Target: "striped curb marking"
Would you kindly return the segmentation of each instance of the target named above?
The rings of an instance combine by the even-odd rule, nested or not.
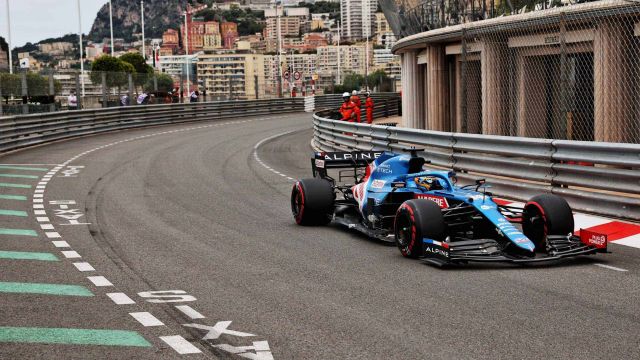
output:
[[[155,133],[134,137],[103,145],[80,153],[62,163],[57,165],[43,176],[37,185],[33,195],[33,209],[42,230],[55,230],[54,226],[46,215],[44,204],[44,195],[49,181],[64,168],[71,167],[69,164],[81,157],[99,150],[128,142],[156,136],[235,124],[250,123],[258,120],[251,120],[233,121],[192,127]],[[201,353],[201,350],[179,335],[160,336],[163,341],[179,354],[190,354]],[[256,348],[256,354],[250,353],[251,347],[235,348],[227,344],[219,345],[221,349],[247,357],[258,356],[262,359],[273,359],[267,341]],[[150,313],[146,312],[128,313],[144,326],[166,326]],[[78,259],[82,256],[72,249],[68,242],[61,240],[53,240],[52,244],[57,248],[66,249],[60,251],[66,259]],[[106,295],[117,305],[132,305],[136,302],[124,293],[106,293]],[[97,275],[86,277],[95,287],[112,287],[113,285],[106,277]],[[189,306],[175,307],[177,309],[192,319],[201,319],[205,317]],[[0,235],[4,231],[16,235],[38,236],[33,230],[0,229]],[[77,270],[83,272],[96,271],[90,263],[82,261],[73,263]],[[55,231],[46,231],[45,235],[50,239],[62,239],[61,235]],[[83,166],[73,166],[73,170],[68,174],[62,171],[65,177],[74,177]],[[31,185],[0,183],[0,187],[12,187],[31,188]],[[0,169],[9,169],[16,166],[0,165]],[[279,119],[280,117],[263,118],[259,121]],[[46,168],[31,168],[35,171],[46,171]],[[241,354],[231,350],[244,348]],[[143,346],[152,346],[143,338],[136,333],[147,345]],[[0,334],[0,341],[2,341],[2,334]],[[232,330],[227,334],[233,334]],[[55,200],[50,203],[57,203]]]

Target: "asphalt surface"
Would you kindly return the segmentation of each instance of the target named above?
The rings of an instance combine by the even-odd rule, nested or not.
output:
[[[0,168],[1,173],[42,175],[64,163],[42,191],[47,223],[31,204],[39,179],[7,177],[0,181],[27,184],[32,188],[0,187],[0,195],[26,196],[27,201],[0,199],[0,209],[27,212],[22,215],[0,215],[0,228],[33,230],[36,236],[0,234],[0,251],[52,253],[59,261],[0,259],[0,358],[139,359],[178,358],[373,359],[427,359],[640,358],[640,316],[638,302],[640,291],[640,250],[612,245],[612,254],[571,260],[549,266],[474,265],[445,270],[402,258],[396,248],[335,227],[300,227],[294,224],[288,203],[293,178],[310,176],[311,119],[308,113],[159,127],[87,137],[33,148],[0,157],[0,164],[19,164],[16,169]],[[87,334],[63,336],[64,344],[51,344],[51,338],[24,333],[24,328],[123,330],[137,346],[81,343]],[[93,296],[10,293],[6,283],[68,284],[81,287]],[[160,338],[165,336],[181,336],[200,352],[181,355]],[[134,303],[117,305],[106,293],[125,293]],[[148,319],[145,326],[129,314],[148,312],[163,325]],[[143,292],[175,290],[174,297],[153,298]],[[96,286],[87,276],[104,276],[113,286]],[[61,238],[49,238],[41,225],[50,223]],[[72,263],[87,262],[95,270],[82,272]],[[76,251],[81,258],[66,258],[59,250]],[[187,305],[197,313],[186,314],[175,306]],[[66,241],[70,248],[56,248],[51,241]],[[623,272],[594,265],[603,264],[627,270]],[[47,170],[21,170],[21,166]]]

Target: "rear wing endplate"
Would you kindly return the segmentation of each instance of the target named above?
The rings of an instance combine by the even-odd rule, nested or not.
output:
[[[370,163],[382,155],[383,151],[356,151],[352,152],[315,152],[311,158],[312,172],[314,177],[320,176],[324,178],[327,174],[327,169],[354,168],[366,167]]]

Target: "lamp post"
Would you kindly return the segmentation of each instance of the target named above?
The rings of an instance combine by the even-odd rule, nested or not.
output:
[[[144,7],[144,0],[141,0],[141,7],[142,33],[142,55],[145,60],[146,60],[145,43],[145,26]]]
[[[12,49],[11,30],[10,11],[9,0],[6,0],[7,25],[8,39],[8,41],[9,71],[11,75],[13,73],[12,62]]]
[[[187,92],[186,96],[188,97],[190,93],[190,87],[189,60],[189,53],[188,49],[189,45],[188,35],[189,31],[188,24],[188,16],[186,11],[184,12],[185,24],[185,52],[186,74],[186,80]]]
[[[337,82],[340,86],[341,82],[341,58],[340,49],[341,31],[340,20],[338,20],[338,33],[337,52],[337,67],[338,71],[337,78]]]
[[[278,69],[277,73],[278,89],[278,97],[282,97],[282,71],[281,54],[282,50],[281,33],[281,28],[280,15],[277,6],[281,4],[280,0],[275,2],[276,7],[277,29],[277,45],[278,49],[277,56],[277,63]]]
[[[81,19],[81,11],[80,0],[77,0],[78,17],[79,29],[79,39],[80,55],[81,77],[80,75],[81,83],[81,89],[82,91],[81,96],[84,97],[85,95],[84,70],[83,49],[82,22]]]
[[[114,56],[114,42],[113,25],[112,6],[112,2],[113,1],[109,0],[109,9],[110,27],[110,31],[111,51],[111,56]]]

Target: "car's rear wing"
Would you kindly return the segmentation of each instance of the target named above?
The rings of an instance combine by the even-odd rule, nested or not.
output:
[[[312,171],[313,176],[325,178],[327,177],[327,169],[335,169],[350,168],[354,169],[365,167],[370,163],[382,155],[383,151],[355,151],[353,152],[315,152],[311,159]]]

